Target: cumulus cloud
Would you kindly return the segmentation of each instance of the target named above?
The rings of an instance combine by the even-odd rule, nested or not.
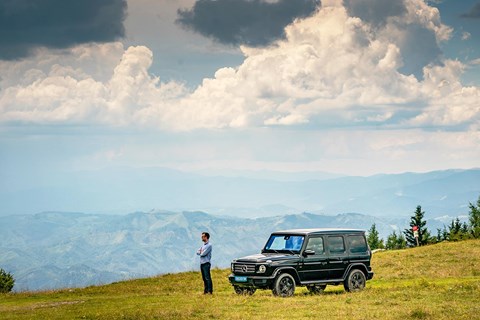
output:
[[[402,52],[403,64],[399,70],[405,74],[413,74],[419,79],[423,77],[422,68],[432,63],[438,62],[440,58],[441,54],[439,43],[449,39],[452,30],[441,23],[439,11],[435,8],[430,7],[424,3],[419,1],[403,0],[394,2],[386,0],[346,0],[344,2],[350,16],[359,17],[364,22],[368,24],[389,41],[394,42]]]
[[[461,62],[448,60],[433,61],[423,66],[421,79],[402,71],[405,64],[405,43],[414,43],[416,33],[422,42],[424,35],[416,27],[429,33],[435,42],[448,41],[450,29],[441,23],[438,11],[419,0],[405,0],[405,11],[399,10],[399,15],[387,19],[383,26],[372,27],[371,23],[349,13],[340,0],[323,1],[323,6],[315,15],[296,21],[285,28],[285,39],[277,41],[274,46],[258,48],[245,46],[241,48],[245,56],[244,62],[236,68],[221,68],[212,79],[205,79],[199,87],[191,91],[174,82],[165,83],[149,73],[153,53],[146,47],[132,47],[125,49],[120,45],[101,45],[86,48],[82,46],[74,49],[82,52],[87,59],[101,52],[109,52],[107,61],[117,61],[111,72],[101,72],[95,76],[81,67],[81,62],[72,65],[51,64],[49,69],[29,69],[16,84],[0,82],[0,121],[17,121],[49,123],[82,122],[116,125],[146,125],[168,130],[190,130],[198,128],[231,128],[277,126],[349,127],[399,128],[425,126],[466,130],[477,130],[480,125],[480,87],[463,87],[460,77],[465,67]],[[13,62],[0,64],[1,70],[18,66]]]
[[[429,95],[431,99],[429,105],[425,108],[421,114],[411,120],[412,123],[418,125],[425,125],[453,127],[458,126],[475,130],[480,130],[480,88],[476,87],[464,87],[458,79],[465,67],[458,61],[446,61],[444,66],[435,66],[425,69],[426,79],[423,85],[424,92]]]
[[[179,10],[177,22],[187,28],[225,44],[257,46],[262,46],[270,44],[273,41],[284,37],[284,27],[298,18],[302,18],[312,14],[320,3],[319,0],[299,0],[295,1],[287,0],[270,1],[264,0],[197,0],[192,9]]]
[[[109,42],[124,36],[125,31],[123,24],[126,13],[126,0],[91,0],[75,1],[53,0],[2,0],[0,4],[0,59],[16,59],[26,57],[39,47],[60,48],[66,48],[78,44],[90,42]]]
[[[75,69],[68,65],[52,64],[47,70],[31,69],[27,71],[19,82],[23,84],[9,86],[3,89],[0,95],[0,111],[2,121],[20,121],[32,123],[78,123],[93,122],[117,126],[135,123],[135,115],[142,109],[160,101],[167,102],[172,96],[176,96],[184,90],[182,86],[174,83],[166,84],[160,83],[159,78],[147,74],[152,62],[152,53],[147,47],[131,47],[124,51],[122,44],[117,43],[84,47],[77,47],[72,49],[75,64],[82,64],[85,59],[91,61],[92,56],[105,56],[106,60],[116,60],[117,64],[106,81],[97,80],[80,68]],[[4,63],[0,65],[3,69],[10,69],[15,63]],[[97,75],[99,79],[107,75],[100,71]],[[53,54],[45,60],[55,60],[55,55]],[[17,71],[24,66],[19,64]],[[103,61],[98,61],[98,65],[102,65]]]

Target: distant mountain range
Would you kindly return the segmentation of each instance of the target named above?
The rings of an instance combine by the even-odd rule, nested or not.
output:
[[[123,214],[139,210],[148,212],[154,208],[173,211],[193,211],[200,210],[214,214],[241,217],[260,217],[307,212],[330,214],[349,212],[358,212],[376,216],[389,217],[409,215],[419,204],[432,216],[460,215],[468,213],[468,203],[476,200],[480,194],[480,169],[438,171],[426,173],[385,174],[366,177],[341,177],[324,173],[306,173],[290,174],[264,171],[231,173],[227,176],[213,176],[189,173],[162,168],[139,168],[117,167],[95,171],[63,172],[37,172],[25,180],[19,180],[17,176],[4,173],[0,180],[0,216],[50,211],[102,213]]]
[[[272,230],[312,227],[349,227],[369,229],[374,222],[384,239],[394,230],[400,231],[408,226],[408,221],[417,205],[421,205],[429,220],[428,225],[433,234],[456,217],[467,218],[469,202],[475,202],[480,194],[480,169],[439,171],[426,173],[410,173],[364,177],[341,177],[324,173],[303,173],[298,175],[264,171],[215,176],[182,172],[163,168],[112,168],[104,170],[63,173],[47,173],[40,171],[25,180],[19,180],[13,175],[3,172],[0,181],[0,267],[14,273],[16,280],[16,290],[32,290],[82,286],[111,282],[123,279],[196,269],[198,262],[195,252],[200,243],[200,233],[205,230],[211,231],[215,245],[214,265],[226,268],[234,257],[258,252]]]
[[[160,274],[198,269],[199,261],[194,252],[201,244],[200,235],[202,231],[209,231],[212,236],[211,241],[214,245],[213,264],[218,267],[227,268],[233,258],[259,252],[272,231],[296,228],[329,227],[341,227],[358,228],[368,230],[374,222],[384,238],[394,230],[399,232],[408,226],[408,217],[384,217],[380,218],[356,213],[349,213],[332,216],[307,213],[251,219],[212,215],[201,212],[168,212],[138,212],[125,215],[110,215],[75,213],[47,212],[30,215],[16,215],[0,217],[0,267],[14,274],[16,280],[15,291],[37,290],[67,287],[80,287]],[[427,225],[434,233],[453,218],[445,217],[429,220]]]

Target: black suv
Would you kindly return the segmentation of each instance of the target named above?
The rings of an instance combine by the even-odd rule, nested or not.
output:
[[[373,275],[370,264],[371,258],[371,253],[365,237],[365,231],[350,229],[297,229],[276,232],[272,233],[261,253],[233,260],[231,264],[231,269],[233,273],[229,276],[229,280],[237,294],[253,294],[256,289],[271,289],[274,295],[285,297],[294,295],[295,286],[306,286],[311,293],[321,293],[327,285],[336,285],[343,284],[347,291],[360,291],[365,287],[366,281],[372,279]]]

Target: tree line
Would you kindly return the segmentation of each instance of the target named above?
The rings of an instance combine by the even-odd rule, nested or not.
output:
[[[448,226],[444,225],[443,229],[437,229],[436,235],[432,235],[426,226],[427,222],[424,218],[425,213],[422,209],[420,205],[417,206],[413,216],[411,216],[409,224],[410,228],[406,228],[403,232],[399,232],[393,231],[387,238],[386,242],[380,238],[375,224],[372,225],[368,232],[367,240],[372,250],[381,249],[391,250],[437,243],[444,241],[457,241],[469,239],[476,239],[480,238],[480,195],[476,203],[469,203],[469,217],[468,222],[461,222],[458,217],[452,220]]]

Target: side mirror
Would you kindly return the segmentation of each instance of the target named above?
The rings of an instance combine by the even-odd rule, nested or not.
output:
[[[314,255],[315,253],[315,251],[313,250],[306,250],[303,252],[303,256],[305,257],[310,255]]]

